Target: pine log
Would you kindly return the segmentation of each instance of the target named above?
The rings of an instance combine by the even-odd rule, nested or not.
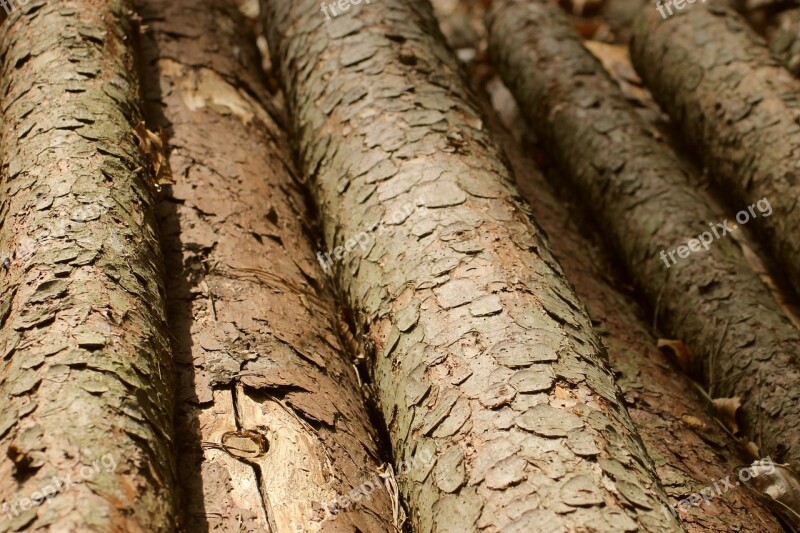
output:
[[[516,190],[506,163],[488,136],[475,103],[460,77],[456,60],[445,45],[427,0],[384,0],[321,12],[318,2],[303,0],[295,2],[261,2],[272,60],[284,86],[303,173],[311,184],[322,218],[326,244],[333,252],[329,265],[354,316],[398,463],[431,452],[435,461],[399,473],[400,490],[411,509],[412,526],[419,531],[563,531],[588,528],[598,531],[680,531],[677,521],[660,511],[666,497],[631,423],[590,322]]]
[[[671,507],[663,506],[662,511],[678,514],[686,531],[700,533],[711,531],[727,532],[739,529],[747,531],[778,532],[782,530],[763,501],[742,487],[737,487],[698,505],[686,503],[693,494],[699,494],[715,481],[735,476],[741,465],[752,458],[744,457],[738,442],[729,436],[714,416],[708,399],[656,348],[657,342],[646,319],[645,312],[634,300],[598,232],[587,228],[582,208],[556,193],[531,157],[514,137],[526,138],[525,132],[506,131],[498,115],[487,102],[484,106],[494,133],[508,155],[520,188],[546,234],[559,236],[551,241],[551,248],[578,296],[586,306],[594,328],[608,351],[609,361],[625,399],[625,404],[649,454],[655,461],[656,471],[670,498]],[[496,101],[500,101],[500,90],[495,77],[489,84]],[[480,94],[484,87],[472,83],[473,88]],[[470,69],[470,81],[478,78]]]
[[[151,163],[133,131],[141,123],[138,76],[134,57],[131,6],[127,0],[30,1],[16,6],[2,27],[0,70],[2,92],[0,147],[2,194],[0,240],[3,257],[0,332],[0,457],[1,531],[169,532],[175,528],[175,460],[172,447],[173,375],[166,322],[163,271],[155,209],[157,201]]]
[[[772,58],[764,42],[731,7],[713,0],[706,3],[698,3],[664,20],[646,8],[635,21],[631,52],[634,64],[662,108],[667,111],[704,163],[716,187],[726,199],[732,212],[748,214],[748,208],[759,199],[767,198],[773,212],[768,216],[750,220],[746,225],[761,238],[772,257],[782,269],[785,280],[800,294],[800,237],[796,231],[800,224],[800,211],[796,205],[800,192],[800,174],[797,169],[797,153],[800,148],[800,81],[795,79]]]
[[[797,463],[800,457],[800,390],[796,387],[800,374],[796,355],[800,346],[798,333],[757,274],[751,270],[736,243],[722,236],[688,257],[665,260],[664,250],[672,250],[705,231],[713,237],[709,224],[717,218],[702,198],[686,180],[690,170],[666,144],[656,139],[597,60],[585,48],[559,9],[539,1],[499,0],[490,18],[490,49],[498,69],[566,179],[574,187],[634,281],[645,296],[660,328],[689,347],[690,359],[681,361],[692,375],[704,377],[711,397],[738,397],[742,400],[743,432],[774,460]]]
[[[279,115],[263,85],[255,39],[232,0],[204,1],[137,0],[144,27],[143,64],[148,121],[152,126],[165,128],[174,183],[170,196],[160,206],[168,269],[169,320],[174,331],[180,381],[178,421],[184,511],[187,531],[384,531],[394,530],[391,498],[380,475],[383,460],[350,354],[337,332],[336,306],[314,254],[310,237],[312,224]]]

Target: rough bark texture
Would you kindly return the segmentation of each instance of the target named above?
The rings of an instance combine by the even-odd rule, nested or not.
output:
[[[545,180],[529,158],[513,153],[514,168],[526,198],[530,201],[536,218],[548,235],[559,235],[552,242],[553,253],[562,265],[579,298],[587,307],[594,326],[608,352],[611,365],[624,396],[626,406],[656,467],[656,471],[687,531],[698,532],[760,531],[781,531],[780,527],[765,506],[741,486],[696,507],[680,506],[680,502],[717,481],[734,475],[743,462],[738,444],[727,435],[710,413],[709,403],[656,347],[657,343],[645,321],[643,313],[620,288],[624,285],[613,273],[615,269],[602,250],[582,236],[587,231],[576,224],[579,214],[567,212],[547,189]]]
[[[327,246],[333,248],[374,227],[364,251],[352,248],[333,266],[345,300],[354,310],[398,463],[432,451],[436,461],[412,467],[399,481],[417,531],[564,531],[591,527],[595,531],[680,531],[679,525],[660,511],[663,493],[606,366],[605,355],[583,309],[568,286],[539,229],[534,226],[458,74],[458,65],[445,47],[427,1],[391,0],[362,4],[327,21],[317,2],[263,2],[273,61],[283,78],[305,173],[313,182],[323,218]],[[414,210],[415,201],[425,201],[425,210]]]
[[[140,120],[129,2],[120,0],[66,0],[54,2],[36,1],[16,8],[4,25],[0,47],[3,51],[0,153],[2,157],[2,252],[9,260],[2,271],[0,389],[3,405],[0,415],[0,499],[9,505],[0,516],[0,531],[171,531],[174,526],[174,459],[171,448],[173,394],[172,369],[165,319],[163,272],[154,209],[156,199],[148,162],[135,141],[134,128]],[[21,499],[40,499],[45,492],[51,501],[31,507]]]
[[[586,304],[595,329],[600,334],[632,418],[674,506],[718,480],[735,473],[741,462],[738,445],[724,433],[709,412],[707,401],[687,378],[681,375],[656,348],[656,341],[643,318],[643,313],[623,288],[626,284],[614,272],[614,267],[597,234],[581,222],[586,219],[579,206],[567,207],[570,201],[558,198],[533,160],[512,137],[525,138],[526,134],[511,96],[495,76],[485,59],[468,63],[468,72],[471,86],[480,96],[494,138],[498,140],[508,155],[522,193],[531,205],[536,219],[547,234],[559,236],[550,242],[553,253],[563,267],[579,298]],[[738,487],[698,508],[677,509],[687,531],[782,531],[770,512],[744,488]],[[448,17],[449,3],[434,1],[433,5],[446,36],[462,34],[456,26],[464,21]],[[488,99],[495,103],[495,110],[491,109]],[[473,16],[483,18],[478,11]],[[501,123],[509,124],[508,131]]]
[[[796,356],[800,343],[796,330],[778,307],[768,289],[747,264],[741,252],[729,238],[714,239],[709,248],[667,267],[658,255],[662,249],[671,250],[710,227],[706,224],[716,218],[700,196],[687,184],[686,175],[689,171],[666,145],[654,139],[597,60],[584,47],[561,12],[543,2],[506,0],[497,2],[490,28],[490,46],[502,75],[561,168],[565,170],[652,306],[662,329],[683,340],[695,354],[692,363],[697,374],[704,374],[712,397],[738,396],[742,399],[746,432],[764,454],[772,454],[773,459],[797,462],[800,457],[800,390],[796,385],[800,376]]]
[[[168,128],[171,168],[176,181],[161,209],[168,269],[169,319],[175,331],[181,404],[178,419],[184,501],[187,531],[392,531],[392,501],[382,482],[374,479],[382,463],[351,358],[337,334],[335,308],[331,295],[323,289],[323,277],[308,238],[309,216],[292,165],[290,148],[262,84],[255,39],[232,1],[204,1],[138,0],[147,33],[143,42],[148,118],[152,125]],[[335,499],[348,494],[368,480],[375,484],[367,495],[333,515]]]
[[[496,134],[508,154],[524,197],[530,202],[536,219],[547,234],[559,236],[551,241],[553,254],[563,267],[578,296],[586,305],[593,324],[609,354],[609,360],[625,399],[626,406],[639,432],[673,505],[719,480],[735,473],[742,462],[738,444],[729,438],[710,414],[708,402],[656,347],[657,343],[644,319],[644,313],[623,290],[624,286],[606,252],[599,245],[599,236],[580,225],[581,215],[579,205],[567,210],[563,201],[558,200],[534,162],[502,131]],[[781,531],[770,512],[744,488],[738,487],[696,508],[679,508],[677,512],[687,530],[698,533],[712,531]]]
[[[737,13],[725,5],[711,1],[705,4],[697,4],[664,20],[653,11],[645,9],[635,22],[631,49],[633,62],[658,102],[670,115],[691,144],[696,147],[714,182],[727,198],[730,209],[745,209],[759,198],[766,196],[775,210],[770,217],[756,220],[748,224],[765,242],[771,255],[783,268],[786,280],[800,293],[800,240],[796,230],[800,225],[800,211],[796,205],[800,192],[797,152],[800,147],[800,100],[797,96],[800,83],[772,59],[764,43]]]
[[[796,8],[787,10],[777,16],[777,26],[770,32],[769,39],[769,48],[774,58],[782,64],[796,77],[800,77],[800,8]]]

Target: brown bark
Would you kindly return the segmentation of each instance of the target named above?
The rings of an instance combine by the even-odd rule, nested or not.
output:
[[[768,289],[747,264],[741,252],[730,239],[718,238],[705,250],[668,266],[659,258],[660,250],[671,250],[705,230],[715,217],[705,202],[685,180],[690,171],[667,146],[656,140],[594,57],[584,47],[559,10],[542,2],[517,2],[508,0],[498,2],[490,24],[490,48],[500,71],[531,123],[535,123],[556,162],[569,178],[648,301],[661,328],[687,344],[695,355],[690,363],[696,374],[704,374],[711,397],[741,397],[746,434],[775,460],[797,462],[800,457],[800,390],[795,385],[800,378],[796,355],[800,344],[797,332],[775,302]]]
[[[255,40],[233,2],[138,0],[147,33],[143,44],[148,114],[152,124],[169,128],[170,162],[176,181],[161,209],[168,269],[169,318],[177,339],[175,348],[181,385],[177,440],[184,451],[180,465],[183,476],[184,508],[187,531],[392,531],[392,500],[378,475],[382,462],[351,358],[337,334],[335,308],[312,250],[309,234],[310,219],[291,160],[291,153],[270,98],[262,86]],[[353,495],[358,501],[345,503],[346,496]],[[343,508],[336,513],[336,498]]]
[[[585,528],[601,531],[675,531],[681,528],[659,508],[665,497],[623,405],[587,316],[564,279],[540,230],[532,223],[511,182],[510,173],[486,133],[479,114],[436,27],[428,2],[397,0],[363,3],[327,21],[316,1],[262,2],[273,62],[283,79],[304,172],[312,183],[322,213],[326,243],[340,259],[331,265],[361,336],[398,463],[433,451],[435,464],[414,467],[399,479],[402,493],[412,510],[412,523],[418,531],[562,531]],[[368,238],[363,252],[347,242],[363,233]],[[424,200],[426,210],[415,209],[416,200]]]
[[[2,158],[2,226],[0,240],[6,260],[2,271],[0,389],[0,480],[0,499],[8,505],[0,516],[0,531],[170,531],[174,529],[174,457],[171,449],[173,382],[165,319],[163,272],[154,208],[156,201],[149,164],[135,140],[134,128],[140,120],[129,2],[122,0],[61,0],[56,2],[34,1],[18,6],[4,24],[2,36],[2,97],[0,147]]]
[[[800,211],[795,206],[800,190],[795,166],[796,153],[800,144],[800,108],[796,96],[800,83],[773,61],[764,43],[730,7],[713,2],[696,5],[665,20],[645,9],[635,23],[631,50],[634,63],[660,105],[668,112],[689,142],[696,147],[716,186],[726,198],[731,209],[744,210],[759,198],[767,197],[773,209],[771,216],[750,222],[747,226],[758,234],[782,269],[785,278],[800,294],[800,241],[795,228],[800,227]]]

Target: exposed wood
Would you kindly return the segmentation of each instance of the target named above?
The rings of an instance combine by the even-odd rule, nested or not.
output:
[[[254,36],[232,0],[202,1],[139,0],[148,121],[152,129],[165,128],[174,182],[160,210],[168,268],[169,306],[182,385],[178,420],[186,531],[239,531],[291,533],[298,531],[392,531],[392,499],[384,486],[335,515],[331,503],[357,489],[383,467],[383,460],[352,362],[356,354],[347,351],[337,333],[335,306],[314,254],[309,236],[312,222],[300,189],[280,116],[263,86]]]

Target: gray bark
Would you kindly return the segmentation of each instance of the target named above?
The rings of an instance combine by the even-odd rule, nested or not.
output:
[[[682,339],[694,354],[686,366],[696,375],[704,376],[712,397],[741,397],[745,434],[775,460],[796,463],[800,457],[800,390],[796,387],[800,374],[796,356],[800,345],[797,331],[778,306],[768,288],[749,267],[740,250],[730,238],[713,239],[709,247],[667,266],[659,255],[710,229],[708,223],[717,218],[686,179],[690,171],[669,148],[654,137],[598,62],[585,48],[562,13],[544,2],[504,0],[496,3],[490,26],[490,48],[500,72],[556,162],[572,183],[646,298],[661,327],[672,338]]]
[[[769,48],[773,57],[781,63],[796,77],[800,77],[800,8],[789,9],[779,14],[776,18],[776,27],[769,32]]]
[[[687,531],[701,533],[712,531],[782,531],[767,507],[743,487],[737,487],[697,507],[680,502],[700,492],[715,481],[734,475],[743,461],[739,443],[728,436],[712,416],[708,400],[695,389],[695,385],[675,368],[656,347],[658,341],[651,332],[643,311],[632,299],[599,235],[581,223],[586,219],[580,205],[567,209],[568,198],[559,198],[535,163],[494,119],[493,130],[508,155],[523,195],[531,205],[536,219],[547,235],[559,235],[550,242],[553,254],[562,266],[577,295],[586,306],[594,328],[608,352],[610,363],[625,400],[625,404],[649,454],[655,461],[656,471],[670,498],[672,508],[665,511],[677,513]]]
[[[0,474],[0,500],[9,505],[0,516],[0,531],[173,531],[175,471],[172,443],[173,373],[166,328],[162,262],[154,208],[156,201],[150,162],[135,141],[134,128],[140,121],[130,4],[123,0],[61,0],[18,5],[4,24],[0,40],[2,93],[0,146],[2,189],[0,242],[6,263],[2,272],[0,358]]]
[[[402,493],[411,508],[412,522],[417,531],[563,531],[586,528],[602,531],[677,531],[681,528],[659,508],[666,498],[622,402],[591,324],[513,186],[508,168],[485,132],[485,126],[438,31],[427,1],[389,0],[360,4],[327,20],[316,1],[261,2],[274,64],[284,83],[304,174],[311,181],[322,216],[326,244],[340,258],[331,264],[343,298],[353,311],[398,463],[433,452],[434,464],[419,463],[399,478]],[[365,240],[364,251],[354,245],[357,236]],[[426,210],[415,208],[416,201],[424,201]]]
[[[800,293],[800,241],[796,230],[800,225],[800,211],[795,207],[800,191],[796,170],[796,153],[800,144],[800,102],[797,98],[800,83],[772,59],[764,42],[739,15],[726,5],[711,1],[705,4],[699,3],[664,20],[645,9],[635,22],[631,51],[633,62],[661,106],[669,113],[688,141],[696,148],[717,188],[727,198],[730,209],[745,210],[759,198],[767,197],[773,209],[771,216],[751,221],[748,225],[763,241],[772,257],[782,269],[785,280]]]

